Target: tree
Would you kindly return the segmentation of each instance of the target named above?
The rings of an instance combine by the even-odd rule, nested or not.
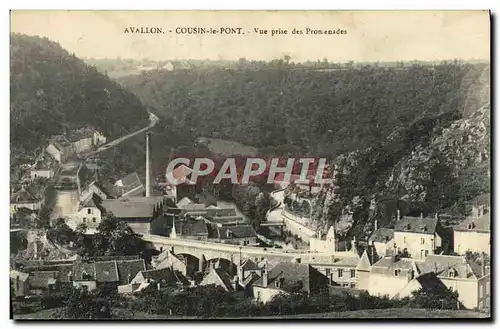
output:
[[[66,319],[90,319],[94,320],[107,319],[112,319],[112,313],[111,306],[104,294],[98,292],[94,293],[88,292],[86,288],[80,289],[73,288],[64,307],[59,315],[59,318]]]

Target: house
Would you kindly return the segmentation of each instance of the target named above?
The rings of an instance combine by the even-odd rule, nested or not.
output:
[[[312,294],[317,293],[328,288],[328,283],[326,277],[320,273],[310,265],[307,264],[288,262],[279,263],[269,271],[266,263],[261,278],[256,281],[253,286],[253,295],[256,300],[266,303],[279,294],[285,294],[295,292],[304,292],[308,294]]]
[[[109,197],[108,193],[104,187],[97,181],[93,181],[88,185],[89,186],[82,191],[81,191],[79,199],[80,199],[80,202],[84,202],[86,200],[94,194],[98,196],[101,200],[105,200]]]
[[[152,257],[152,265],[153,269],[171,268],[175,271],[180,273],[186,277],[188,271],[187,266],[184,260],[179,257],[169,250],[162,251],[161,251],[160,255]]]
[[[46,151],[59,163],[63,163],[76,154],[72,143],[66,139],[67,138],[61,135],[52,137],[50,141],[48,146],[46,147]]]
[[[58,281],[59,271],[34,271],[30,273],[28,278],[28,282],[30,294],[39,295],[50,294],[58,289]]]
[[[225,290],[231,292],[237,291],[236,281],[226,272],[223,269],[212,266],[199,284],[201,286],[214,284],[215,285],[221,287]]]
[[[219,242],[224,243],[244,245],[258,245],[259,241],[257,237],[257,234],[251,225],[236,225],[234,226],[217,227],[217,238]]]
[[[74,149],[77,154],[82,153],[89,152],[93,150],[97,147],[101,145],[106,143],[106,137],[102,134],[94,129],[89,127],[85,127],[74,131],[70,131],[67,136],[68,140],[71,142]]]
[[[429,255],[423,259],[416,260],[408,258],[403,258],[397,255],[382,258],[371,266],[368,283],[364,278],[358,277],[359,285],[364,286],[368,285],[367,291],[372,295],[382,296],[387,295],[391,298],[401,298],[410,296],[411,292],[419,289],[425,284],[429,284],[428,279],[430,273],[438,279],[439,283],[459,293],[459,301],[463,303],[465,307],[472,309],[490,307],[490,270],[484,264],[480,265],[468,260],[462,256],[436,255]]]
[[[395,253],[403,253],[403,255],[416,259],[422,259],[431,254],[435,254],[441,248],[442,244],[439,221],[437,217],[431,218],[405,216],[396,222],[394,232],[394,245]]]
[[[132,279],[141,271],[147,270],[143,259],[126,259],[124,260],[118,260],[98,261],[89,263],[78,261],[73,265],[73,270],[70,276],[75,287],[80,287],[85,286],[90,290],[92,290],[99,286],[113,290],[117,289],[119,285],[129,284]]]
[[[161,213],[164,200],[164,197],[127,197],[129,198],[113,199],[102,200],[101,206],[105,214],[111,214],[118,219],[126,222],[134,232],[144,234],[149,234],[151,227],[151,221]]]
[[[491,214],[488,212],[484,212],[484,207],[473,207],[473,211],[472,215],[468,217],[460,224],[453,228],[453,233],[454,251],[459,254],[463,255],[468,251],[489,254],[491,253],[491,232],[490,234],[491,226]]]
[[[25,208],[34,211],[40,210],[42,202],[43,190],[34,185],[28,186],[23,185],[21,188],[11,195],[10,204],[10,211],[11,215],[15,213],[19,208]]]
[[[417,263],[421,273],[426,273],[433,272],[446,287],[450,288],[454,291],[458,292],[459,296],[459,301],[463,303],[466,308],[472,309],[477,308],[482,309],[489,306],[491,293],[490,288],[491,281],[489,268],[484,265],[484,257],[481,265],[477,264],[473,261],[469,260],[462,256],[436,255],[429,255],[424,262]]]
[[[89,229],[94,230],[98,227],[102,219],[101,211],[96,203],[96,201],[99,197],[93,194],[85,200],[80,204],[78,212],[72,216],[73,221],[71,221],[72,226],[76,227],[80,224],[85,224]]]
[[[394,229],[386,228],[376,228],[368,240],[368,244],[374,248],[376,253],[377,258],[388,256],[392,252],[394,248]]]
[[[28,282],[29,274],[16,270],[10,270],[10,279],[11,285],[13,288],[14,297],[23,297],[29,295],[29,286]]]
[[[368,282],[359,282],[358,286],[363,287],[368,286],[367,290],[371,295],[378,296],[384,296],[386,295],[391,298],[401,296],[401,292],[409,283],[411,281],[417,277],[419,273],[414,259],[408,258],[404,258],[399,255],[394,255],[381,258],[371,266]],[[367,277],[363,277],[364,281]]]
[[[41,158],[37,160],[30,170],[30,177],[31,181],[42,178],[47,179],[51,179],[54,175],[54,171],[51,166],[50,159],[48,159],[42,154]]]
[[[330,286],[337,286],[347,288],[357,288],[357,267],[361,260],[358,254],[352,253],[349,255],[344,255],[340,257],[331,256],[327,257],[325,261],[319,262],[312,261],[308,263],[316,269],[327,278],[327,281]],[[314,258],[320,259],[320,256]]]
[[[128,293],[133,292],[140,291],[151,285],[152,285],[159,290],[163,287],[172,286],[189,286],[190,282],[187,278],[180,273],[175,271],[170,268],[164,268],[160,269],[156,269],[140,271],[131,281],[129,284],[123,285],[118,286],[118,293]]]
[[[368,291],[369,289],[369,281],[370,277],[371,267],[373,263],[371,258],[369,257],[368,253],[370,249],[365,249],[356,267],[357,281],[357,289]]]
[[[142,196],[145,191],[145,188],[142,183],[137,173],[134,172],[115,182],[115,186],[117,190],[120,197],[137,196]]]
[[[185,219],[181,219],[176,221],[173,219],[171,229],[170,238],[174,238],[181,237],[187,239],[204,240],[208,240],[208,232],[207,225],[203,217],[201,217],[194,219],[189,216],[186,216]]]

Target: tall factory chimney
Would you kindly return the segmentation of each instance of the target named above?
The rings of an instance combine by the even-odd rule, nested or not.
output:
[[[146,192],[145,196],[150,198],[151,190],[151,151],[151,146],[150,137],[151,133],[147,131],[146,136],[146,188]]]

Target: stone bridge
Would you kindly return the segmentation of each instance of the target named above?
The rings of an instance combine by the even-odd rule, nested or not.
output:
[[[266,259],[270,265],[274,265],[280,262],[288,262],[296,260],[302,263],[326,264],[332,264],[335,257],[342,257],[343,252],[328,255],[321,253],[297,250],[287,251],[282,249],[255,247],[226,244],[206,241],[175,238],[174,239],[163,236],[147,234],[143,234],[142,239],[148,243],[151,247],[160,251],[169,250],[178,255],[188,255],[196,258],[200,263],[209,262],[216,259],[224,259],[233,264],[237,264],[241,261],[248,259],[255,261],[259,261]]]

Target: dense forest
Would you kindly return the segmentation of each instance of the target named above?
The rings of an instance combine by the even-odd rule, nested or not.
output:
[[[233,140],[275,153],[312,154],[319,156],[335,156],[345,152],[366,148],[387,138],[391,133],[407,126],[423,117],[449,112],[462,112],[469,89],[485,65],[450,62],[427,66],[415,64],[409,67],[388,67],[372,65],[354,66],[350,68],[323,70],[306,70],[281,62],[271,62],[258,71],[244,66],[240,69],[209,68],[205,69],[168,71],[160,70],[145,72],[140,75],[121,78],[120,82],[160,115],[171,118],[174,124],[183,128],[194,135]]]
[[[62,133],[66,130],[90,126],[95,127],[109,137],[117,137],[140,126],[145,126],[148,122],[148,113],[140,101],[131,93],[99,72],[63,49],[60,45],[45,38],[15,34],[10,35],[10,91],[11,143],[12,161],[15,162],[18,157],[31,152],[43,145],[50,136]]]
[[[378,219],[380,224],[388,226],[397,209],[401,209],[404,215],[447,211],[453,214],[463,215],[470,211],[470,201],[490,191],[489,179],[490,117],[489,102],[489,65],[485,63],[442,62],[438,64],[385,65],[345,65],[328,69],[301,68],[286,61],[273,61],[257,69],[252,64],[244,63],[232,69],[213,67],[190,70],[155,70],[119,79],[120,83],[132,91],[157,114],[167,119],[172,127],[181,127],[183,137],[188,140],[201,136],[231,140],[258,147],[263,155],[306,156],[327,156],[338,168],[336,187],[313,197],[313,225],[326,225],[343,221],[344,234],[362,236],[373,227],[373,220]]]

